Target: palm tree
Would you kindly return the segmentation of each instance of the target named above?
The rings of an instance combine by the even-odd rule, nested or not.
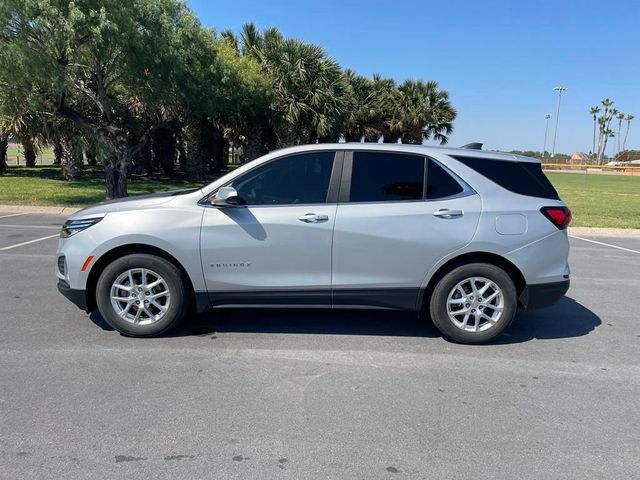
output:
[[[600,166],[604,157],[610,130],[610,125],[614,115],[618,113],[616,109],[611,107],[615,102],[605,97],[601,102],[604,108],[603,116],[598,117],[599,131],[599,138],[598,149],[597,162]]]
[[[385,134],[388,142],[390,136],[389,127],[393,122],[393,117],[397,110],[398,91],[394,80],[382,78],[380,75],[376,74],[370,79],[347,70],[345,76],[349,84],[349,96],[348,109],[343,130],[346,141],[359,141],[363,139],[368,142],[376,142]],[[398,135],[392,141],[397,141]]]
[[[593,137],[591,155],[593,160],[596,156],[596,131],[597,119],[597,115],[600,111],[600,108],[598,106],[595,106],[591,107],[589,112],[592,116],[593,120]]]
[[[635,118],[632,114],[627,114],[625,117],[626,123],[627,121],[627,126],[625,134],[623,143],[622,148],[623,151],[626,151],[626,143],[629,131],[631,121]]]
[[[607,139],[610,138],[614,138],[614,130],[610,129],[610,125],[614,118],[616,118],[619,112],[616,108],[612,108],[610,111],[608,124],[607,125],[607,130],[612,132],[611,133],[610,135],[607,135]],[[606,148],[606,143],[605,145],[605,150]],[[605,156],[606,158],[606,153]]]
[[[344,138],[348,142],[360,142],[365,135],[365,130],[369,122],[371,110],[374,106],[371,101],[372,85],[371,81],[366,77],[357,74],[351,70],[346,70],[344,74],[349,86],[347,91],[348,95],[348,111],[343,129]]]
[[[258,58],[261,50],[265,43],[265,41],[278,42],[282,40],[282,36],[278,30],[272,27],[263,34],[261,34],[254,23],[252,22],[243,25],[241,33],[241,53],[247,56],[251,56]]]
[[[395,119],[398,114],[399,108],[399,92],[395,80],[389,78],[385,78],[378,74],[374,74],[372,80],[372,102],[374,105],[373,110],[374,114],[368,132],[365,132],[365,141],[370,142],[378,142],[382,136],[384,143],[396,143],[400,137],[400,133],[392,131],[393,125],[398,122]]]
[[[621,134],[621,130],[622,122],[625,118],[625,114],[624,114],[620,112],[615,116],[618,120],[617,141],[617,152],[620,153],[621,141],[620,143]]]
[[[34,140],[31,135],[26,132],[21,135],[21,141],[23,149],[23,153],[26,167],[36,167],[36,159],[37,153],[35,144]]]
[[[608,130],[605,133],[607,138],[613,138],[616,136],[614,131],[610,129],[606,129]],[[615,152],[614,155],[608,158],[610,159],[615,158]],[[605,143],[605,150],[606,148],[606,141]],[[605,153],[605,159],[606,157],[606,151]]]
[[[327,57],[322,47],[285,37],[275,29],[268,29],[262,34],[257,33],[252,23],[244,26],[242,34],[242,50],[247,54],[257,58],[266,74],[273,80],[275,95],[273,107],[280,113],[285,124],[280,136],[280,143],[287,144],[314,143],[319,140],[337,140],[347,110],[348,96],[348,83],[337,62]]]
[[[407,80],[398,87],[398,111],[394,118],[394,122],[391,126],[391,131],[399,137],[403,143],[422,144],[424,140],[433,139],[443,144],[447,143],[448,137],[453,130],[452,123],[457,113],[449,101],[447,92],[439,89],[437,82],[433,81],[424,82],[420,80]]]
[[[600,165],[602,160],[604,139],[604,133],[606,130],[606,125],[607,117],[604,115],[602,115],[597,118],[599,132],[598,141],[597,164]]]
[[[40,117],[29,111],[16,108],[9,114],[0,114],[0,136],[3,138],[14,137],[22,144],[26,167],[34,167],[36,162],[36,152],[38,148],[43,143],[43,137],[42,133],[43,123]]]

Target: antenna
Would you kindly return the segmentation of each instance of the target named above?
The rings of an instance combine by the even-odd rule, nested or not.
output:
[[[472,142],[467,144],[466,144],[459,148],[461,148],[461,149],[480,150],[482,149],[483,144],[479,142]]]

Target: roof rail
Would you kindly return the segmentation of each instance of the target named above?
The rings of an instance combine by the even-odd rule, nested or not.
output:
[[[460,147],[461,149],[480,150],[482,149],[483,144],[479,142],[471,142]]]

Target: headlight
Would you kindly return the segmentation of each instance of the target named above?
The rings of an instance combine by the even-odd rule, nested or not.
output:
[[[98,218],[91,218],[79,220],[67,220],[63,226],[60,235],[63,239],[71,236],[92,226],[102,220],[102,216]]]

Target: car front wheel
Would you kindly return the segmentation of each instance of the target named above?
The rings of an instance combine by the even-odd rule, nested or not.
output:
[[[505,271],[496,266],[482,263],[474,263],[459,267],[446,274],[435,287],[430,302],[430,314],[435,325],[446,338],[466,344],[476,344],[488,342],[500,334],[512,323],[517,307],[517,293],[513,281]]]
[[[175,327],[184,317],[187,307],[188,292],[180,270],[170,262],[157,256],[146,254],[133,254],[119,258],[108,265],[100,275],[96,288],[96,301],[99,311],[110,326],[124,334],[137,337],[148,337],[160,335]]]

